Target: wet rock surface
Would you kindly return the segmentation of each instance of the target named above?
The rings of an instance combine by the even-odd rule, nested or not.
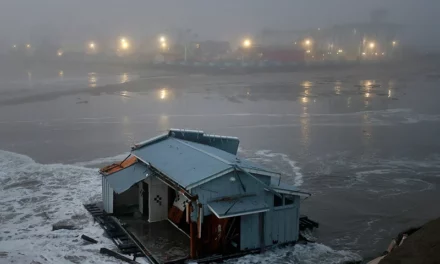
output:
[[[381,264],[435,264],[440,263],[440,218],[427,223],[419,230],[407,238],[402,245],[395,249],[379,262]]]

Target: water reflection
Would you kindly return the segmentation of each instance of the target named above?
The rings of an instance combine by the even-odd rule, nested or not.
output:
[[[29,87],[32,87],[33,85],[32,78],[32,74],[29,70],[27,73],[28,79],[28,83]]]
[[[301,140],[303,145],[306,150],[309,148],[310,144],[310,121],[309,116],[306,115],[305,117],[302,117],[300,121],[301,125],[301,130],[302,140]],[[303,111],[307,111],[306,109]]]
[[[306,104],[306,103],[310,102],[309,101],[307,97],[303,97],[302,99],[302,103]]]
[[[301,86],[307,89],[312,87],[313,83],[312,85],[312,82],[308,81],[305,81],[301,83]]]
[[[363,130],[362,131],[363,135],[362,140],[364,144],[364,147],[368,147],[371,145],[372,133],[372,129],[371,122],[370,118],[369,113],[364,113],[362,117],[362,126]]]
[[[341,85],[342,83],[340,81],[336,81],[335,84],[335,88],[334,86],[335,93],[336,95],[340,95],[341,93]]]
[[[129,77],[127,73],[122,73],[124,74],[120,75],[120,81],[121,85],[123,83],[125,83],[129,81]]]
[[[166,131],[168,130],[170,125],[169,124],[169,119],[168,115],[162,114],[159,118],[158,122],[158,126],[161,132],[162,131]]]
[[[91,88],[93,88],[97,86],[97,77],[95,72],[90,72],[88,75],[88,86]]]
[[[162,100],[166,100],[168,98],[169,94],[169,93],[168,89],[164,88],[160,90],[159,93],[159,98]]]

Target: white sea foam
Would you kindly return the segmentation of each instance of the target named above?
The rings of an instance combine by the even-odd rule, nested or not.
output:
[[[228,261],[227,263],[245,264],[270,263],[302,264],[331,264],[362,261],[362,259],[358,254],[343,250],[334,250],[327,246],[315,243],[304,245],[298,245],[266,251],[262,254],[256,255],[248,255],[241,258]]]
[[[281,160],[289,165],[290,171],[288,174],[292,173],[293,179],[293,184],[296,186],[301,186],[303,183],[303,175],[301,171],[301,168],[297,166],[297,162],[291,159],[287,154],[279,153],[275,153],[270,150],[260,150],[255,153],[255,155],[259,157],[263,157],[271,159],[281,158]]]
[[[114,259],[102,256],[99,252],[100,247],[114,248],[113,242],[103,236],[103,231],[97,223],[93,223],[92,219],[81,204],[100,200],[101,186],[101,179],[96,169],[91,169],[70,165],[55,164],[47,165],[38,164],[29,157],[9,152],[0,151],[0,167],[2,171],[0,175],[0,252],[0,263],[31,263],[32,261],[42,263],[65,263],[71,260],[77,263],[120,263]],[[79,230],[62,230],[52,231],[52,224],[61,220],[67,220],[72,221],[78,226]],[[79,237],[82,233],[95,238],[100,242],[95,245],[85,245]]]

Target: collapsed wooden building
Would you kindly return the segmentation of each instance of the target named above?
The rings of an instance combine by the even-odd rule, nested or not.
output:
[[[300,213],[300,197],[307,197],[311,195],[300,191],[295,187],[281,182],[281,174],[237,156],[239,142],[238,138],[210,135],[200,131],[171,129],[168,133],[138,144],[133,147],[129,157],[120,163],[101,168],[103,209],[107,215],[112,215],[120,220],[126,230],[147,250],[150,257],[157,263],[166,263],[191,259],[198,260],[215,256],[231,256],[236,254],[250,252],[277,245],[296,242],[299,237]]]

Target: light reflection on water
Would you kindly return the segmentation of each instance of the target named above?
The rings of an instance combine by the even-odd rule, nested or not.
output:
[[[340,95],[341,93],[341,87],[342,83],[339,81],[338,80],[335,84],[335,88],[334,86],[335,93],[336,95]]]
[[[129,81],[130,80],[128,74],[126,73],[122,73],[124,74],[120,75],[120,83],[125,83]]]
[[[28,71],[27,73],[28,77],[28,81],[29,87],[32,87],[33,86],[32,77],[32,72]]]
[[[90,72],[88,75],[88,86],[91,88],[93,88],[97,86],[97,81],[98,79],[95,72]]]
[[[305,81],[301,83],[301,86],[305,88],[311,88],[313,85],[313,83],[309,81]]]

